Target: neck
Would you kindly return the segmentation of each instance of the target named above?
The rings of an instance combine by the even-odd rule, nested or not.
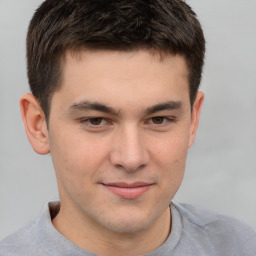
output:
[[[169,235],[171,228],[171,216],[169,206],[158,219],[149,227],[137,233],[120,233],[98,227],[92,220],[84,222],[77,214],[67,214],[62,207],[59,213],[52,221],[53,224],[59,232],[72,242],[81,248],[97,255],[106,256],[115,255],[130,256],[146,254],[153,251],[163,244]]]

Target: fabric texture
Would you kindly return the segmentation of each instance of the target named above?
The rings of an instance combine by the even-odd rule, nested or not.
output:
[[[157,249],[146,256],[229,256],[233,255],[238,256],[256,256],[256,232],[249,226],[235,219],[217,214],[188,204],[180,204],[172,202],[170,206],[172,217],[172,229],[170,234],[166,241]],[[49,202],[46,206],[40,218],[32,222],[28,225],[0,242],[0,256],[93,256],[93,254],[80,248],[61,235],[53,226],[51,220],[58,212],[59,208],[59,202]]]

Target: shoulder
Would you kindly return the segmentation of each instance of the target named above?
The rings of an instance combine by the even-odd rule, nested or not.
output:
[[[34,227],[37,221],[38,220],[35,220],[19,230],[0,241],[0,256],[29,256],[44,255],[42,250],[38,242],[34,233]]]
[[[212,211],[207,210],[199,207],[188,204],[184,204],[174,203],[174,207],[179,211],[182,219],[184,232],[186,233],[186,236],[197,236],[206,243],[210,243],[212,247],[224,248],[228,248],[233,250],[237,255],[249,255],[256,256],[256,231],[251,227],[245,223],[234,218],[218,214]]]

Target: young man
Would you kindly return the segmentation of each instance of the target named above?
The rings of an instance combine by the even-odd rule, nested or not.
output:
[[[194,141],[204,96],[198,89],[201,77],[205,48],[203,32],[194,12],[182,0],[117,0],[113,1],[91,0],[46,0],[36,12],[30,24],[27,37],[27,52],[28,74],[32,94],[22,95],[20,103],[22,115],[28,138],[34,150],[40,154],[51,154],[58,183],[60,202],[50,202],[40,218],[0,243],[0,255],[25,256],[62,255],[100,255],[104,256],[115,255],[129,256],[140,255],[212,255],[231,255],[256,256],[256,234],[254,230],[238,221],[187,205],[173,203],[172,199],[180,186],[184,173],[187,151]]]

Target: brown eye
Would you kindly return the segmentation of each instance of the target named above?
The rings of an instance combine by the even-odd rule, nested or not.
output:
[[[95,125],[100,125],[102,122],[103,118],[90,118],[89,120],[90,124],[94,125],[97,126]]]
[[[153,123],[156,124],[162,124],[164,121],[164,117],[153,117],[152,120]]]

